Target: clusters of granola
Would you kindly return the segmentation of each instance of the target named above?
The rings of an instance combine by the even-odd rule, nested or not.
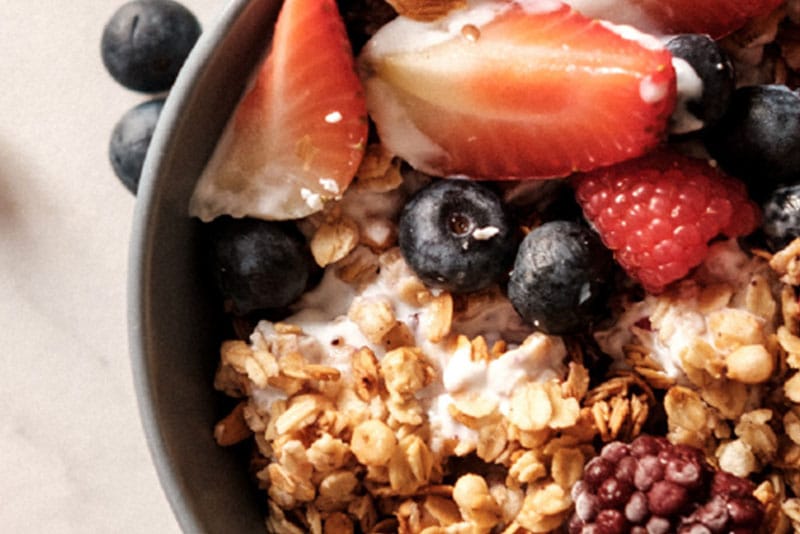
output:
[[[614,337],[619,329],[598,333],[602,345],[611,353],[621,349],[620,361],[662,395],[670,442],[700,447],[713,464],[727,472],[761,481],[756,496],[768,505],[768,532],[786,532],[793,526],[797,529],[797,499],[786,495],[798,495],[798,464],[797,403],[800,392],[799,366],[798,307],[796,292],[800,244],[798,240],[772,257],[759,251],[750,259],[740,252],[738,261],[727,256],[725,263],[735,276],[731,279],[705,265],[696,275],[666,294],[637,303],[630,308],[633,313],[620,323],[631,335],[622,347]],[[666,362],[662,353],[671,350]]]
[[[728,472],[760,481],[756,496],[768,505],[770,531],[785,531],[800,518],[800,503],[793,497],[800,489],[800,316],[793,286],[800,282],[800,240],[773,256],[760,251],[744,254],[735,242],[718,242],[706,263],[691,277],[664,294],[629,303],[610,328],[596,333],[599,346],[615,360],[607,373],[593,377],[584,362],[594,345],[583,340],[554,338],[505,323],[504,298],[492,290],[466,297],[431,291],[406,267],[394,244],[392,220],[385,207],[353,214],[345,200],[308,225],[316,258],[336,281],[341,308],[330,303],[335,320],[316,314],[314,298],[301,303],[299,313],[282,323],[260,322],[250,339],[225,341],[215,387],[241,402],[217,426],[214,433],[221,446],[254,439],[253,471],[268,499],[268,529],[273,532],[549,532],[562,526],[574,507],[569,490],[581,476],[584,465],[603,443],[619,439],[629,441],[664,418],[669,440],[702,448],[712,463]],[[386,158],[383,174],[372,186],[366,172],[360,182],[361,194],[403,195],[395,164]],[[488,377],[502,368],[509,383],[504,394]],[[499,314],[506,331],[477,316],[486,311]],[[392,299],[374,288],[391,288]],[[522,374],[513,378],[511,359]],[[385,231],[369,231],[372,224]]]
[[[353,376],[344,378],[335,368],[305,363],[297,352],[274,353],[233,340],[223,345],[223,362],[216,386],[235,396],[242,388],[252,392],[215,429],[220,444],[229,444],[254,436],[258,451],[254,466],[256,476],[267,493],[270,510],[266,525],[271,532],[403,532],[487,532],[499,525],[507,526],[506,532],[530,531],[545,532],[562,525],[571,509],[570,486],[580,478],[585,460],[594,452],[589,443],[594,434],[589,412],[578,409],[578,399],[570,395],[584,393],[579,376],[586,371],[576,364],[566,383],[551,381],[526,387],[512,399],[509,418],[479,402],[450,404],[454,418],[477,435],[477,441],[436,445],[430,420],[414,396],[434,379],[432,365],[417,348],[403,347],[388,352],[380,361],[368,348],[352,351]],[[282,324],[271,340],[288,348],[303,334]],[[253,390],[264,384],[280,397],[266,400]]]
[[[648,295],[643,301],[629,303],[613,328],[595,334],[602,348],[613,357],[619,367],[647,382],[661,400],[666,423],[666,435],[672,443],[690,445],[702,449],[711,463],[724,471],[761,482],[756,495],[769,505],[769,532],[788,531],[787,516],[781,510],[788,492],[794,495],[797,464],[791,458],[796,447],[789,429],[795,417],[791,390],[792,374],[790,340],[796,339],[797,301],[793,287],[785,283],[791,275],[784,274],[786,258],[795,259],[800,250],[800,241],[772,257],[759,251],[748,257],[735,243],[724,242],[716,244],[707,262],[691,277],[660,296]]]
[[[304,223],[316,261],[327,270],[318,295],[307,294],[297,306],[298,312],[282,323],[260,322],[248,341],[225,341],[215,387],[242,402],[216,426],[215,435],[221,446],[254,439],[253,471],[268,500],[268,530],[275,532],[550,532],[562,526],[573,509],[570,487],[582,476],[583,466],[606,441],[630,440],[664,419],[669,440],[702,448],[714,465],[737,475],[758,479],[757,497],[769,505],[769,527],[784,532],[800,513],[800,504],[790,498],[800,480],[800,400],[800,324],[793,286],[800,282],[800,240],[776,255],[743,252],[735,242],[717,242],[707,262],[691,277],[664,294],[626,303],[612,326],[596,333],[598,346],[615,361],[603,375],[584,362],[598,350],[592,341],[545,336],[520,325],[504,296],[493,289],[462,297],[428,289],[405,264],[396,246],[396,209],[420,183],[403,179],[396,161],[373,145],[351,193]]]
[[[572,509],[570,487],[580,478],[585,461],[592,456],[599,421],[608,435],[637,433],[649,401],[631,393],[633,384],[622,380],[590,391],[590,378],[578,348],[525,327],[496,288],[463,297],[428,289],[405,264],[395,244],[394,213],[414,184],[402,178],[393,159],[373,145],[359,173],[359,181],[338,204],[305,221],[313,255],[326,272],[319,295],[307,294],[297,307],[299,312],[280,323],[260,322],[248,340],[225,341],[215,387],[241,402],[216,426],[215,435],[222,446],[254,439],[254,472],[269,501],[268,530],[275,532],[491,532],[546,532],[563,525]],[[638,423],[627,423],[632,410]]]
[[[603,444],[661,430],[672,442],[700,447],[714,467],[758,482],[755,496],[767,506],[766,532],[800,530],[800,413],[800,308],[794,287],[800,285],[800,239],[775,255],[757,250],[743,252],[735,242],[723,242],[696,273],[664,294],[622,304],[623,310],[593,340],[556,338],[533,332],[521,323],[503,295],[495,289],[464,296],[429,289],[407,268],[396,246],[396,215],[405,200],[426,178],[400,172],[400,163],[377,144],[369,146],[355,182],[343,198],[301,222],[315,259],[338,298],[305,296],[285,323],[260,322],[248,340],[224,342],[214,387],[240,402],[214,429],[220,446],[253,440],[252,472],[267,496],[267,530],[280,533],[389,532],[417,533],[550,532],[561,528],[574,510],[570,490]],[[796,24],[800,24],[800,1],[791,0],[770,16],[756,20],[723,41],[741,73],[740,83],[793,82],[800,64]],[[599,350],[614,361],[607,368],[588,364]],[[435,16],[436,3],[424,2],[420,17]],[[391,2],[399,10],[407,10],[406,2]]]

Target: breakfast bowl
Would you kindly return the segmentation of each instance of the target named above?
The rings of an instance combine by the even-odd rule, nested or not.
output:
[[[731,133],[776,132],[740,109],[764,107],[779,115],[800,103],[796,93],[772,83],[736,90],[759,76],[774,83],[781,72],[747,64],[747,40],[772,17],[775,25],[789,19],[779,0],[753,0],[724,19],[680,16],[679,10],[656,11],[644,17],[577,0],[472,0],[465,3],[334,2],[330,0],[232,1],[214,28],[202,36],[169,95],[145,163],[131,249],[130,334],[135,379],[146,435],[164,490],[183,529],[192,532],[262,532],[363,532],[492,532],[676,531],[693,528],[785,531],[791,525],[797,476],[795,442],[800,313],[792,296],[800,271],[792,259],[800,248],[781,218],[793,193],[781,192],[777,231],[761,223],[760,193],[739,157],[775,155]],[[715,36],[667,35],[700,27]],[[351,23],[370,28],[354,40]]]

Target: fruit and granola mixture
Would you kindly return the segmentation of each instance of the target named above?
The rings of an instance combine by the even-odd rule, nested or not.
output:
[[[440,0],[285,0],[271,47],[228,124],[191,200],[190,212],[205,222],[210,265],[235,331],[223,345],[214,386],[238,402],[214,430],[220,445],[252,444],[252,474],[264,495],[267,531],[278,533],[398,532],[405,533],[668,533],[788,532],[800,528],[800,372],[800,101],[800,2],[777,0]]]

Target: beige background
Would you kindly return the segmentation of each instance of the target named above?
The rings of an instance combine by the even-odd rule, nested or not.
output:
[[[149,97],[119,87],[104,70],[98,48],[103,26],[122,1],[106,0],[41,1],[1,0],[0,13],[0,531],[11,533],[179,533],[151,463],[137,411],[127,350],[126,289],[128,242],[135,199],[115,178],[107,158],[108,137],[117,119],[129,108]],[[224,6],[224,0],[182,0],[208,29]]]

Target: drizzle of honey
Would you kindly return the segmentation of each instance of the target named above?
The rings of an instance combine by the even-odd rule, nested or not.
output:
[[[479,28],[472,24],[467,24],[462,27],[461,31],[461,35],[468,41],[472,42],[476,42],[480,36],[480,32]]]

